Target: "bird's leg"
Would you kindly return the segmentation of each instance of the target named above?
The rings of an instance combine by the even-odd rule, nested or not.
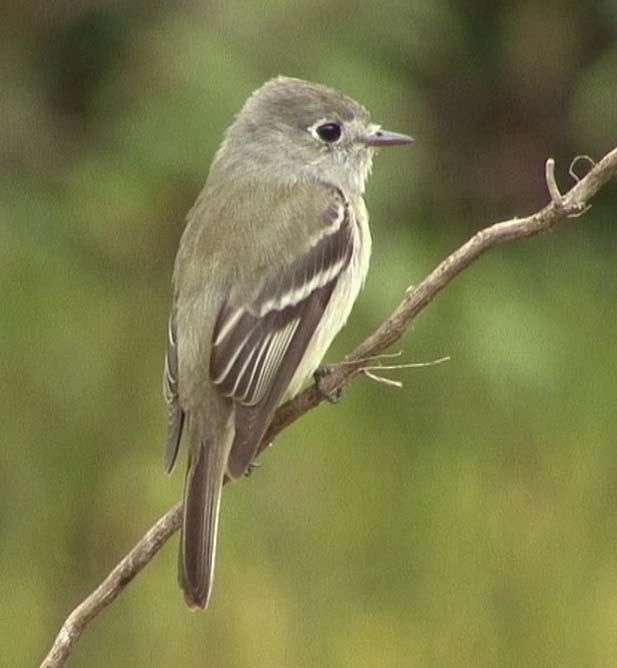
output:
[[[323,379],[332,373],[333,369],[334,368],[325,366],[317,368],[313,375],[316,388],[323,398],[330,403],[335,404],[341,401],[342,395],[342,388],[338,388],[330,393],[323,388]]]

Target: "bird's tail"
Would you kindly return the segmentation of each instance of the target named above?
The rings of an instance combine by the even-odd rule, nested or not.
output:
[[[192,431],[192,442],[185,484],[184,511],[181,539],[179,565],[179,579],[187,604],[192,607],[206,608],[212,589],[213,580],[219,511],[221,495],[227,461],[233,435],[223,432],[221,442],[216,442],[203,437],[203,431],[198,427]]]

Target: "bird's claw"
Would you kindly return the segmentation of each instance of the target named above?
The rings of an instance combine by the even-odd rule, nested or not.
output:
[[[318,367],[313,375],[316,388],[323,398],[330,403],[334,404],[339,403],[343,395],[342,388],[336,388],[334,391],[330,392],[324,389],[322,380],[333,372],[333,367]]]

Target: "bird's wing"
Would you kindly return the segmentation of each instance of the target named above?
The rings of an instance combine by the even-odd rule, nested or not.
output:
[[[315,214],[320,217],[320,224],[306,245],[305,252],[294,260],[281,266],[272,266],[266,270],[266,275],[250,293],[250,297],[238,298],[232,291],[221,310],[214,330],[210,363],[211,380],[223,395],[236,401],[236,433],[228,464],[228,474],[235,478],[243,474],[251,462],[279,401],[290,383],[323,315],[338,280],[349,264],[353,250],[353,218],[348,202],[339,191],[333,190],[322,212]]]

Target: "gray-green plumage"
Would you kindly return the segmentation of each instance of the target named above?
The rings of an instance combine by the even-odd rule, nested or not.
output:
[[[170,421],[165,468],[173,469],[183,431],[190,444],[180,556],[180,581],[189,606],[206,607],[211,591],[221,490],[225,475],[234,480],[245,473],[282,398],[293,395],[319,364],[329,344],[345,322],[366,275],[370,252],[368,221],[362,195],[372,162],[373,146],[410,142],[410,138],[383,131],[371,121],[364,107],[331,88],[279,76],[252,94],[228,131],[213,161],[206,185],[189,214],[175,264],[173,305],[170,320],[164,383]],[[330,124],[327,141],[324,126]]]

